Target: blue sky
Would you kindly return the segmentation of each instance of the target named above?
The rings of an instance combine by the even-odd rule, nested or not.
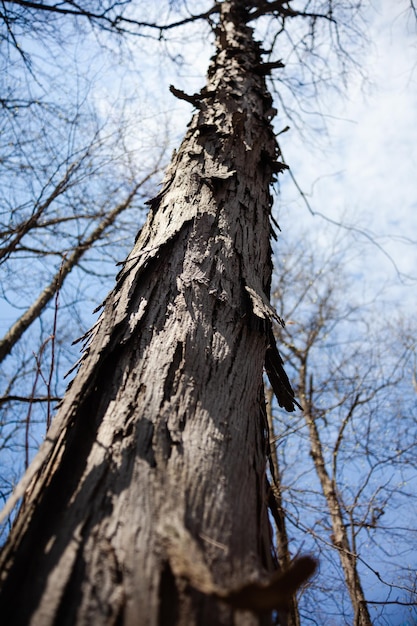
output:
[[[321,100],[320,110],[327,125],[327,132],[313,132],[307,129],[301,136],[294,127],[280,138],[284,154],[298,183],[306,194],[313,209],[330,219],[356,229],[348,232],[356,252],[352,253],[351,270],[356,279],[356,292],[365,302],[383,289],[384,312],[395,310],[413,315],[417,273],[417,72],[416,64],[417,30],[415,21],[408,10],[409,0],[375,0],[373,9],[368,11],[368,46],[358,59],[361,72],[353,75],[344,94],[327,93]],[[191,92],[202,87],[211,49],[196,36],[191,44],[195,52],[192,64],[180,67],[178,77],[172,78],[172,67],[161,57],[161,67],[155,71],[155,57],[143,57],[143,49],[138,50],[137,74],[127,69],[124,76],[132,82],[125,87],[131,99],[131,121],[137,124],[132,140],[137,151],[137,158],[144,159],[164,135],[167,120],[171,146],[178,146],[192,112],[190,105],[175,99],[168,91],[169,82],[174,82],[176,87]],[[276,204],[284,237],[296,237],[302,229],[314,234],[316,244],[326,249],[342,231],[318,215],[312,217],[288,174],[281,176],[281,200]],[[102,98],[102,111],[111,110],[104,97],[110,97],[115,85],[110,80],[98,86],[96,98]],[[287,121],[279,109],[276,128],[285,126]],[[179,48],[187,55],[190,49],[183,45],[179,36]],[[143,45],[151,50],[160,45],[146,41]],[[155,134],[155,145],[148,136],[150,130]],[[133,82],[137,80],[139,97],[135,93]],[[393,264],[403,275],[401,281]],[[142,91],[140,81],[149,88]],[[389,261],[383,250],[392,257]],[[101,71],[98,60],[97,75]],[[137,39],[131,49],[138,45]]]
[[[384,0],[374,4],[378,9],[369,12],[368,44],[365,55],[360,58],[361,68],[365,77],[355,76],[344,95],[328,98],[322,109],[326,117],[328,134],[311,136],[307,146],[296,133],[288,133],[282,138],[283,151],[299,184],[306,193],[313,209],[332,219],[365,231],[390,255],[404,277],[403,283],[399,281],[393,263],[360,232],[354,238],[360,243],[361,253],[353,269],[362,283],[376,291],[385,283],[394,283],[386,297],[407,309],[415,300],[415,281],[417,274],[417,32],[415,20],[407,9],[408,3]],[[292,228],[294,214],[303,215],[304,227],[320,231],[328,231],[319,217],[310,218],[295,187],[288,181],[283,186],[284,197],[281,219],[284,230]]]

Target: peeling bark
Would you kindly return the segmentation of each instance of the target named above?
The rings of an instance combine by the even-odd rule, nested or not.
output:
[[[271,624],[271,615],[235,610],[217,597],[200,592],[198,583],[180,575],[166,547],[176,541],[171,528],[181,528],[189,539],[189,551],[198,546],[216,587],[235,588],[252,580],[262,580],[278,567],[272,554],[265,482],[267,440],[263,413],[263,368],[267,349],[271,347],[271,324],[274,313],[269,301],[271,275],[270,224],[271,195],[268,189],[275,173],[281,169],[278,150],[270,123],[273,110],[262,72],[254,71],[263,62],[240,2],[232,1],[220,4],[221,19],[217,34],[217,50],[184,141],[169,167],[160,193],[151,201],[148,219],[121,271],[97,323],[89,335],[77,375],[66,394],[44,444],[17,493],[26,497],[3,552],[0,613],[6,624],[63,625],[250,625]],[[284,389],[279,401],[293,411],[293,395],[279,361],[272,366]]]

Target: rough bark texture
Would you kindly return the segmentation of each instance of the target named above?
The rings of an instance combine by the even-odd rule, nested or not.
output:
[[[266,491],[266,426],[264,421],[262,371],[271,336],[270,277],[270,182],[280,165],[270,121],[274,113],[261,70],[261,52],[243,18],[242,2],[222,2],[216,54],[211,65],[207,86],[194,99],[197,107],[184,140],[168,171],[160,194],[152,200],[148,219],[89,338],[76,379],[69,389],[41,451],[22,485],[27,488],[23,505],[2,556],[2,588],[0,594],[0,614],[5,624],[65,625],[243,625],[271,623],[271,616],[235,611],[223,602],[198,590],[197,581],[187,580],[178,562],[194,553],[201,554],[216,584],[230,589],[277,568],[272,555]],[[283,373],[281,403],[292,409],[291,395]],[[279,373],[282,365],[277,360],[272,368]]]

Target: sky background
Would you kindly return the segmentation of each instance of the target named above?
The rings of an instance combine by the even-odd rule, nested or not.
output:
[[[329,246],[339,237],[345,246],[349,238],[354,252],[348,268],[356,280],[356,291],[360,299],[369,301],[376,295],[391,310],[406,314],[414,307],[417,280],[417,20],[410,10],[409,0],[380,0],[365,3],[365,34],[368,40],[352,54],[359,65],[350,72],[346,89],[321,91],[318,101],[311,99],[309,113],[302,118],[301,131],[286,117],[280,104],[275,122],[277,131],[289,124],[290,130],[278,138],[284,157],[316,216],[312,217],[289,173],[280,176],[280,196],[276,206],[283,237],[309,233],[316,245]],[[160,89],[161,98],[158,102],[141,100],[142,112],[147,118],[147,125],[159,127],[168,119],[171,145],[178,147],[192,112],[190,105],[173,97],[166,88],[171,83],[190,94],[199,90],[205,82],[205,74],[213,49],[201,37],[198,26],[190,25],[190,41],[179,38],[177,47],[174,39],[169,46],[171,57],[183,56],[187,63],[178,67],[177,77],[172,74],[172,64],[167,63],[162,54],[159,67],[155,71],[155,59],[149,56],[149,67],[143,66],[143,80]],[[345,239],[337,224],[332,226],[331,220],[344,225],[346,234]]]
[[[415,280],[417,276],[417,77],[417,36],[415,20],[407,8],[407,3],[384,0],[373,4],[378,8],[369,13],[369,44],[364,57],[360,59],[365,79],[358,76],[350,83],[345,95],[328,100],[328,109],[325,113],[328,127],[328,136],[316,136],[306,146],[298,135],[287,133],[282,140],[284,154],[299,184],[306,193],[313,209],[332,219],[367,232],[391,256],[392,262],[359,231],[355,238],[360,242],[362,253],[356,264],[355,273],[375,290],[387,282],[396,284],[390,292],[390,299],[407,308],[415,302]],[[291,214],[294,210],[300,217],[304,212],[305,226],[318,231],[323,228],[323,220],[309,216],[294,185],[287,180],[284,184],[284,201],[280,217],[284,230],[291,227]],[[394,263],[403,277],[399,282]]]

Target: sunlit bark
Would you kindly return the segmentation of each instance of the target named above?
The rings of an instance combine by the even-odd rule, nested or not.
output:
[[[245,611],[233,616],[233,608],[198,590],[198,582],[181,577],[178,560],[199,549],[216,585],[230,588],[277,569],[272,554],[265,479],[267,447],[262,375],[266,352],[281,404],[293,410],[292,394],[271,338],[272,309],[269,303],[271,271],[269,186],[273,177],[282,167],[270,122],[275,112],[265,82],[260,50],[246,22],[241,1],[222,2],[216,54],[209,69],[207,86],[192,99],[197,109],[181,147],[169,166],[160,194],[151,201],[148,218],[89,339],[78,374],[67,393],[43,447],[27,477],[25,500],[2,557],[3,582],[0,597],[0,614],[8,624],[160,624],[271,624],[270,612],[260,616]]]

